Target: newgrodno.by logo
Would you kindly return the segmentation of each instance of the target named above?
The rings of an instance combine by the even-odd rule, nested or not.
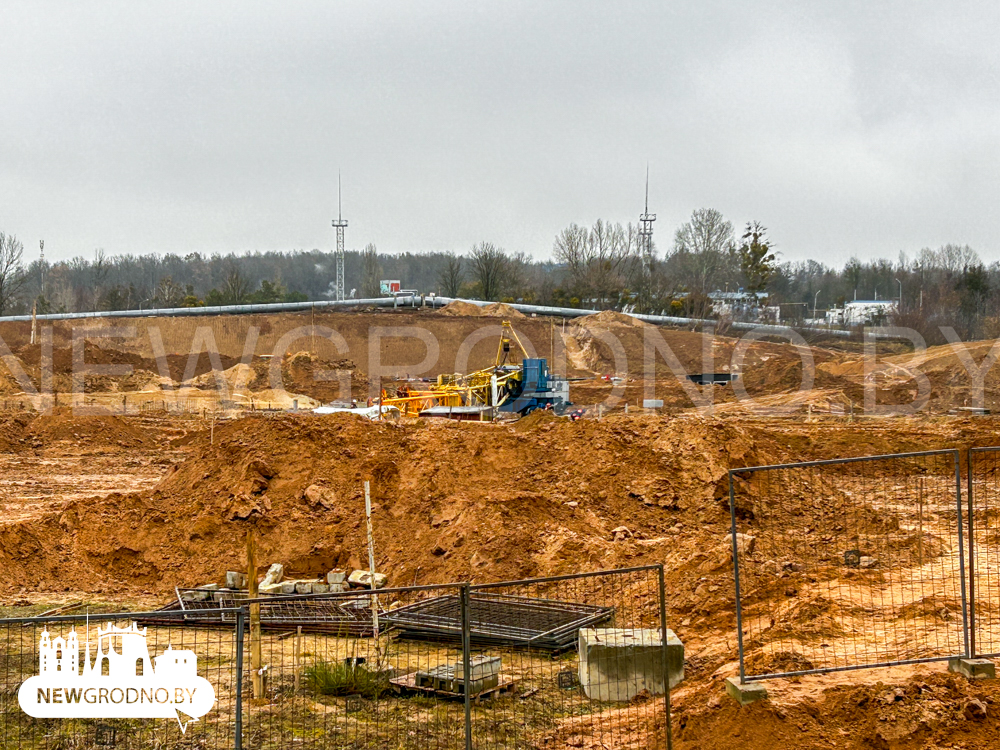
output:
[[[127,628],[119,628],[108,622],[105,628],[97,627],[97,656],[92,662],[89,628],[81,665],[80,646],[75,628],[66,638],[52,638],[47,630],[42,633],[39,646],[39,674],[28,679],[21,685],[18,694],[19,704],[24,712],[35,718],[169,718],[175,715],[183,734],[189,722],[205,715],[215,703],[215,690],[207,680],[197,675],[197,656],[191,650],[177,650],[169,647],[151,662],[146,641],[146,629],[139,630],[134,622]],[[194,718],[183,721],[182,714]]]

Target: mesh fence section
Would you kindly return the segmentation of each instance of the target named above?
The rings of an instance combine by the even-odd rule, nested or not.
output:
[[[1000,538],[1000,447],[973,448],[968,452],[967,471],[967,512],[970,520],[969,551],[970,648],[974,656],[989,657],[1000,656]]]
[[[967,654],[967,608],[958,451],[925,452],[732,470],[729,476],[739,635],[741,677],[748,679],[945,659]]]
[[[465,711],[461,680],[455,670],[463,661],[462,642],[401,638],[390,620],[393,611],[444,597],[462,597],[463,585],[380,590],[377,594],[353,592],[260,599],[261,621],[269,624],[260,637],[260,667],[255,665],[252,631],[248,637],[244,679],[245,713],[242,747],[264,750],[275,748],[465,748]],[[312,614],[322,613],[315,623],[305,622]]]
[[[126,613],[13,619],[0,620],[0,747],[27,750],[112,747],[125,750],[146,750],[150,748],[200,748],[224,750],[235,747],[239,709],[238,671],[239,649],[237,629],[211,630],[188,628],[179,617],[164,617],[157,626],[143,626],[141,614]]]
[[[663,648],[666,621],[661,567],[648,567],[604,573],[472,586],[470,614],[471,661],[485,672],[495,669],[509,688],[490,701],[476,700],[471,708],[472,743],[475,748],[565,747],[667,748],[669,723],[668,681],[676,685],[683,673],[683,659],[678,646]]]

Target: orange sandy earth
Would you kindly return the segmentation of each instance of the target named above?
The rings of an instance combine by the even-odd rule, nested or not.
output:
[[[737,673],[735,610],[728,542],[727,472],[731,467],[928,449],[1000,444],[1000,419],[944,416],[943,411],[969,401],[968,382],[953,351],[932,350],[914,365],[904,353],[881,355],[875,378],[880,403],[911,401],[917,375],[926,374],[931,388],[927,414],[903,418],[849,417],[849,404],[862,404],[864,365],[847,347],[810,349],[819,371],[811,393],[797,393],[799,353],[785,343],[758,343],[750,347],[743,370],[747,389],[763,407],[790,407],[785,417],[754,414],[727,389],[716,389],[714,414],[693,411],[689,393],[660,365],[656,395],[669,403],[665,414],[620,412],[572,423],[540,412],[514,423],[482,424],[408,420],[377,425],[348,415],[248,415],[211,421],[196,415],[81,416],[61,407],[50,415],[9,414],[0,421],[0,597],[4,605],[87,597],[148,603],[168,599],[175,586],[201,585],[243,565],[247,521],[261,529],[261,560],[281,560],[289,575],[319,574],[333,567],[365,567],[362,479],[372,479],[378,570],[390,571],[395,586],[461,580],[487,581],[655,563],[666,566],[670,625],[686,645],[686,679],[673,695],[676,748],[983,748],[1000,746],[1000,687],[951,675],[939,664],[770,681],[770,700],[742,708],[723,695],[723,679]],[[598,336],[610,330],[629,356],[626,378],[639,376],[644,328],[604,313],[602,319],[567,324],[517,317],[514,322],[538,350],[565,344],[568,375],[575,377],[572,398],[587,404],[607,397],[610,386],[595,376],[614,373],[613,355]],[[439,334],[444,372],[462,340],[484,323],[482,316],[423,312],[317,315],[311,322],[338,328],[350,348],[336,358],[298,341],[288,351],[306,354],[280,364],[301,395],[310,395],[312,366],[332,362],[357,370],[354,385],[365,384],[363,347],[369,325],[423,325]],[[189,341],[198,324],[211,326],[227,346],[222,367],[235,366],[249,322],[274,339],[295,325],[311,324],[308,315],[269,318],[186,320],[176,338]],[[699,371],[707,348],[721,370],[738,340],[655,328],[689,372]],[[88,344],[87,361],[124,362],[155,375],[147,338],[127,351]],[[0,335],[31,378],[38,375],[39,349],[20,338],[26,331],[3,324]],[[172,385],[181,387],[187,354],[182,346],[167,342]],[[67,371],[68,333],[55,329],[56,390]],[[483,366],[493,355],[495,336],[473,346],[470,367]],[[141,378],[104,381],[109,393],[139,393]],[[977,361],[987,354],[993,341],[968,345]],[[387,350],[387,357],[423,358],[420,351]],[[988,404],[997,391],[992,372],[986,379]],[[192,376],[212,374],[204,356]],[[16,399],[16,388],[4,371],[7,396]],[[311,394],[325,401],[323,382]],[[628,382],[630,400],[642,384]]]

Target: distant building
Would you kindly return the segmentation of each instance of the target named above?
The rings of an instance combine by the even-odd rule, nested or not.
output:
[[[717,290],[706,295],[711,301],[713,315],[735,318],[757,317],[769,295],[765,292],[746,292],[741,289],[735,292]]]
[[[848,327],[862,325],[882,325],[888,323],[888,319],[898,309],[897,300],[854,300],[845,303],[843,309],[832,309],[827,312],[828,323],[835,325],[840,325]]]

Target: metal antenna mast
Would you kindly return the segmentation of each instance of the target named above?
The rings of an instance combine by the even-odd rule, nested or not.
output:
[[[653,254],[652,246],[653,224],[657,216],[648,212],[649,165],[647,165],[645,199],[645,209],[639,218],[640,222],[639,233],[642,257],[644,286],[644,294],[648,297],[650,293],[652,260]]]
[[[348,222],[342,218],[341,183],[340,174],[338,170],[338,218],[332,221],[332,225],[337,231],[336,272],[335,300],[339,301],[343,301],[345,297],[344,258],[344,231],[348,224]]]

